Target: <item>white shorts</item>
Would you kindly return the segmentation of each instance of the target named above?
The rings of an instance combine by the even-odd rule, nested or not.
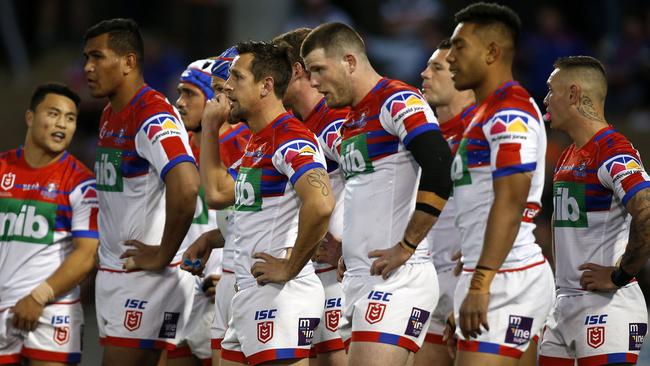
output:
[[[195,282],[193,275],[176,266],[168,267],[161,272],[140,271],[127,273],[100,269],[96,278],[96,305],[100,344],[121,347],[151,349],[173,349],[184,337],[183,331],[191,311]]]
[[[482,334],[470,340],[465,340],[458,326],[456,330],[459,351],[488,353],[516,358],[520,358],[527,348],[529,343],[541,330],[554,302],[554,278],[548,262],[544,260],[519,269],[507,270],[496,274],[491,284],[487,319],[490,330],[486,331],[482,328]],[[464,271],[460,276],[454,298],[454,313],[456,324],[459,324],[459,309],[467,293],[473,272]]]
[[[235,284],[236,282],[234,273],[224,270],[215,290],[215,311],[213,320],[210,331],[211,335],[211,348],[217,350],[221,349],[221,343],[225,336],[226,331],[228,328],[228,323],[232,314],[232,299],[235,294]]]
[[[290,281],[282,285],[271,284],[250,287],[236,293],[232,301],[232,316],[222,344],[221,359],[254,365],[275,360],[309,358],[314,331],[319,322],[325,297],[322,285],[317,276],[313,273]]]
[[[81,344],[83,328],[83,312],[81,304],[79,300],[65,303],[55,303],[45,306],[36,329],[28,332],[15,329],[12,324],[13,314],[10,309],[0,310],[0,364],[19,364],[22,358],[27,358],[35,360],[76,364],[81,362]]]
[[[185,344],[168,352],[167,358],[172,359],[188,357],[194,355],[201,360],[211,361],[210,329],[214,318],[215,311],[213,298],[207,297],[203,291],[202,286],[204,281],[203,277],[194,276],[195,283],[194,294],[192,302],[192,309],[187,323],[185,327],[184,338]]]
[[[648,318],[645,301],[639,285],[635,282],[612,293],[596,292],[565,292],[559,294],[543,335],[540,350],[540,365],[573,365],[576,359],[580,365],[603,365],[613,363],[636,363],[647,329]]]
[[[394,345],[405,348],[412,352],[417,352],[423,343],[430,320],[430,315],[436,306],[438,298],[437,276],[433,264],[428,262],[403,265],[394,271],[387,280],[383,280],[381,276],[345,276],[343,282],[344,297],[343,301],[344,309],[341,323],[339,327],[339,333],[346,342],[375,342]]]
[[[346,348],[338,331],[339,322],[341,317],[342,305],[342,286],[337,280],[336,268],[331,269],[327,269],[321,272],[317,271],[317,275],[321,281],[325,294],[325,300],[320,323],[314,333],[312,355],[340,350]]]
[[[453,311],[453,303],[455,290],[459,277],[453,274],[453,267],[443,272],[437,271],[439,288],[439,298],[438,303],[431,317],[431,321],[425,338],[425,342],[430,343],[444,345],[442,339],[447,320],[449,313]]]

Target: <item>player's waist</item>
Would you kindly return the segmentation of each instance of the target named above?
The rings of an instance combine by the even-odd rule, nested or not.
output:
[[[236,292],[242,291],[255,286],[258,286],[257,280],[251,275],[250,270],[245,273],[240,265],[235,271],[235,278],[236,278],[234,286]],[[308,262],[299,273],[293,279],[300,278],[314,273],[314,269],[310,262]]]
[[[506,273],[513,272],[522,271],[537,267],[543,265],[547,262],[546,258],[540,253],[539,254],[531,257],[526,260],[505,261],[497,273]],[[467,272],[470,273],[475,271],[476,262],[471,262],[469,263],[465,263],[463,267],[463,272]]]
[[[366,276],[370,275],[370,268],[375,258],[368,258],[366,253],[365,258],[361,256],[344,256],[346,268],[345,276]],[[432,261],[431,257],[427,249],[418,249],[404,264],[410,264],[431,263]]]

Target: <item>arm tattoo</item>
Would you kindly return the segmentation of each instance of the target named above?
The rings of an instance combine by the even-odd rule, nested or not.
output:
[[[646,188],[639,191],[627,204],[627,210],[632,216],[629,239],[625,252],[622,257],[621,264],[625,271],[631,274],[637,274],[644,266],[647,260],[650,256],[650,189]]]
[[[605,120],[598,115],[594,107],[592,100],[587,96],[582,96],[580,105],[578,111],[585,117],[592,120],[603,122]]]
[[[314,187],[321,189],[321,194],[328,197],[330,188],[328,182],[328,176],[326,172],[322,169],[314,169],[309,172],[307,176],[309,184]]]

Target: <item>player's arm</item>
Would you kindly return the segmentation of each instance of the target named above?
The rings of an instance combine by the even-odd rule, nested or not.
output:
[[[650,255],[650,188],[644,188],[637,192],[627,203],[626,208],[628,212],[632,217],[628,242],[624,253],[617,267],[607,267],[592,263],[587,263],[578,268],[584,271],[581,280],[581,285],[588,290],[603,291],[613,291],[628,284],[640,271],[645,265]]]
[[[91,271],[95,265],[98,240],[94,238],[74,238],[73,243],[74,249],[53,274],[49,277],[31,293],[17,302],[13,310],[14,314],[13,321],[16,327],[23,330],[34,330],[38,324],[38,320],[46,304],[65,294],[80,283]]]
[[[386,279],[391,271],[405,262],[415,251],[420,242],[425,238],[440,214],[451,191],[451,181],[450,177],[451,163],[451,154],[447,143],[438,130],[431,130],[420,134],[413,138],[406,146],[422,170],[417,194],[415,211],[409,221],[402,240],[399,244],[387,250],[378,250],[370,252],[368,256],[380,258],[372,263],[371,274],[376,275],[380,274]]]
[[[154,271],[160,271],[170,264],[177,252],[191,224],[195,210],[195,203],[198,195],[200,178],[194,163],[185,161],[177,164],[168,171],[164,178],[166,189],[165,195],[166,203],[165,211],[166,217],[160,246],[150,246],[136,240],[125,240],[125,245],[135,248],[126,250],[120,258],[127,258],[124,267],[128,271],[139,269]]]
[[[187,248],[183,255],[183,261],[181,265],[181,269],[188,271],[196,275],[201,275],[213,249],[219,248],[223,248],[225,241],[219,229],[213,229],[202,234]]]
[[[257,253],[252,257],[264,260],[254,264],[251,271],[260,284],[271,283],[283,283],[293,278],[299,273],[315,252],[318,244],[324,237],[328,229],[329,218],[333,210],[335,202],[326,170],[322,168],[315,168],[307,171],[294,183],[294,188],[301,202],[299,213],[298,235],[290,256],[288,259],[275,258],[265,253]]]
[[[206,105],[202,119],[202,127],[200,163],[201,169],[200,168],[201,183],[205,190],[207,205],[213,209],[222,209],[232,205],[235,201],[234,188],[234,181],[232,177],[228,172],[221,159],[219,143],[219,130],[228,117],[229,109],[227,99],[224,94],[218,94],[215,100],[209,100]]]

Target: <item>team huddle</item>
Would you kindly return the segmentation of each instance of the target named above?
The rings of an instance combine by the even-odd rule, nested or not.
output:
[[[635,364],[647,331],[647,306],[635,278],[650,256],[650,179],[634,146],[605,120],[606,77],[603,65],[591,56],[558,58],[548,79],[545,115],[511,73],[522,21],[510,8],[496,4],[476,3],[456,12],[454,33],[439,45],[422,72],[422,89],[379,75],[372,66],[359,33],[343,23],[325,23],[313,29],[299,28],[266,41],[243,41],[214,57],[193,61],[179,77],[176,105],[145,83],[142,72],[144,45],[136,22],[126,19],[105,20],[90,28],[84,37],[85,74],[91,96],[109,99],[100,119],[94,174],[66,151],[75,131],[80,97],[61,83],[43,84],[36,89],[25,116],[28,128],[25,144],[0,156],[0,364],[64,365],[80,363],[83,318],[78,285],[96,266],[95,299],[100,341],[104,348],[102,365],[575,365]],[[543,192],[547,142],[544,121],[573,140],[554,167],[552,232],[555,273],[533,235]]]

